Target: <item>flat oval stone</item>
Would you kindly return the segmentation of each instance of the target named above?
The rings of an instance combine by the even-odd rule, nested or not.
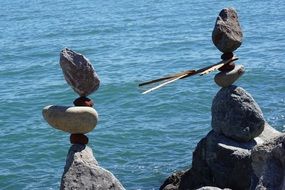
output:
[[[98,119],[98,115],[95,109],[91,108],[92,107],[78,106],[73,107],[61,106],[57,106],[52,105],[44,107],[42,113],[45,120],[54,128],[73,134],[85,134],[93,130],[96,126]]]
[[[94,92],[99,88],[100,82],[99,78],[94,69],[90,61],[84,56],[83,55],[66,48],[61,51],[60,56],[60,65],[63,71],[63,72],[65,79],[69,85],[73,88],[73,90],[81,96],[87,96]]]
[[[226,72],[220,72],[217,74],[215,76],[214,80],[217,85],[221,87],[227,87],[233,84],[245,71],[243,66],[241,65],[236,65],[234,69],[230,71]]]

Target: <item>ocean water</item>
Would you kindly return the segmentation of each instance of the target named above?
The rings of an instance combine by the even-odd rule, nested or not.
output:
[[[239,59],[236,63],[245,65],[246,72],[235,84],[246,89],[254,98],[260,106],[268,123],[279,131],[285,130],[285,7],[285,1],[279,0],[249,1],[245,0],[227,1],[148,0],[142,1],[120,0],[91,1],[35,0],[0,0],[0,6],[0,91],[1,95],[0,104],[0,189],[58,189],[65,162],[67,152],[70,146],[68,134],[51,128],[44,120],[41,113],[43,107],[50,104],[63,105],[70,105],[77,96],[64,80],[59,64],[59,53],[62,48],[67,47],[83,54],[90,59],[102,82],[99,90],[90,96],[95,102],[95,108],[99,114],[100,120],[95,130],[88,134],[90,145],[96,158],[101,166],[111,171],[127,189],[140,189],[145,190],[158,189],[163,182],[172,172],[185,169],[191,165],[192,153],[198,141],[211,130],[211,101],[219,89],[213,80],[214,74],[193,77],[178,81],[150,94],[142,95],[138,86],[139,82],[190,69],[197,69],[218,62],[221,54],[212,43],[211,34],[216,18],[221,9],[225,7],[234,7],[238,12],[244,35],[243,45],[235,52]]]

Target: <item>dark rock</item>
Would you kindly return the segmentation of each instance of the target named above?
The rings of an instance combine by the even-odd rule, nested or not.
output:
[[[241,28],[238,20],[238,16],[236,12],[233,8],[226,8],[222,10],[217,18],[214,29],[212,33],[212,40],[214,44],[221,52],[225,53],[229,53],[235,51],[241,45],[243,36]]]
[[[285,168],[285,135],[277,137],[273,140],[267,142],[261,145],[255,147],[252,152],[252,166],[254,174],[253,179],[257,183],[252,185],[252,187],[259,190],[260,189],[285,190],[285,172],[284,174]]]
[[[81,54],[75,52],[71,50],[66,48],[61,51],[60,56],[60,65],[63,71],[64,75],[65,78],[67,82],[73,89],[73,90],[81,96],[87,96],[98,89],[100,84],[100,81],[92,65],[88,59]]]
[[[179,189],[192,189],[199,188],[205,186],[213,186],[221,188],[244,189],[249,188],[250,184],[251,169],[250,164],[251,164],[250,157],[250,149],[257,144],[255,141],[240,143],[228,138],[221,134],[218,134],[213,131],[211,131],[207,136],[200,141],[193,154],[192,168],[184,173],[181,178]]]
[[[178,185],[179,187],[181,177],[184,172],[182,171],[174,173],[171,176],[166,179],[162,185],[161,184],[160,190],[178,190]]]
[[[73,104],[76,106],[82,106],[93,107],[94,104],[92,100],[86,97],[81,97],[77,98],[76,100],[74,100]]]
[[[60,190],[81,189],[105,190],[124,190],[124,188],[119,181],[115,177],[112,173],[99,166],[98,163],[94,157],[92,151],[88,146],[75,144],[77,145],[72,145],[67,156],[66,164],[62,178],[61,183]]]
[[[234,55],[232,52],[227,52],[229,53],[224,53],[221,55],[221,59],[225,61],[232,58]]]
[[[230,62],[230,63],[224,65],[220,68],[217,70],[225,72],[233,70],[235,67],[235,63],[234,62]]]
[[[234,86],[230,86],[220,90],[215,97],[212,104],[212,127],[214,131],[218,133],[223,134],[228,137],[241,142],[249,141],[261,134],[264,128],[265,121],[263,117],[263,114],[260,108],[249,93],[246,92],[243,88]]]
[[[70,137],[70,143],[73,144],[79,144],[84,145],[88,144],[89,139],[88,138],[86,135],[82,134],[71,134]]]

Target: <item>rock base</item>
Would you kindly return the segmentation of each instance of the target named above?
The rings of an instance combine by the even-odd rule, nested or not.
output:
[[[184,172],[178,172],[169,177],[160,188],[160,190],[183,190],[204,188],[205,189],[217,189],[221,188],[228,189],[249,189],[253,186],[255,187],[252,183],[253,180],[254,170],[251,164],[252,162],[252,151],[254,152],[256,148],[262,146],[271,140],[281,135],[281,134],[266,123],[263,133],[249,142],[238,142],[221,134],[216,133],[214,130],[210,131],[206,137],[199,142],[193,154],[192,168]],[[261,183],[259,179],[265,179],[259,177],[261,175],[255,174],[256,183]],[[285,157],[285,150],[284,152],[284,159]],[[257,153],[253,153],[254,156]],[[263,160],[268,160],[264,158]]]
[[[76,144],[71,146],[69,152],[67,156],[66,163],[63,175],[61,180],[61,184],[60,189],[63,190],[77,189],[108,190],[125,190],[125,189],[116,177],[112,173],[105,169],[99,166],[98,163],[94,157],[92,151],[88,146]]]

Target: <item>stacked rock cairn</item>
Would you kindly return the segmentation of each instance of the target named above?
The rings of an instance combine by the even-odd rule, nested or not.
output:
[[[216,95],[213,100],[211,109],[212,119],[211,123],[212,129],[197,145],[193,154],[191,168],[185,171],[176,172],[166,179],[160,188],[162,190],[217,190],[221,189],[244,190],[253,190],[268,189],[285,190],[285,184],[284,170],[285,166],[285,135],[277,131],[267,123],[259,106],[250,94],[240,87],[232,85],[244,72],[243,66],[232,63],[223,66],[215,77],[215,82],[222,87]],[[223,54],[220,58],[227,60],[233,57],[233,52],[242,44],[242,32],[238,20],[237,14],[235,10],[231,8],[225,8],[220,13],[217,19],[212,36],[213,41],[215,45]]]
[[[234,56],[233,52],[238,48],[239,48],[242,43],[243,34],[238,20],[238,16],[236,12],[233,8],[226,8],[222,10],[217,18],[216,23],[214,29],[212,33],[212,40],[215,46],[223,53],[221,57],[222,60],[227,60],[233,58]],[[227,87],[233,84],[244,72],[244,67],[241,65],[237,65],[232,61],[225,65],[219,69],[220,73],[216,74],[214,79],[217,85],[223,87]]]
[[[96,126],[98,119],[98,115],[95,109],[92,108],[93,104],[92,100],[86,97],[96,91],[99,87],[100,81],[90,62],[84,56],[73,51],[68,49],[63,49],[60,54],[60,65],[63,71],[64,77],[67,82],[80,97],[73,101],[75,106],[48,106],[43,109],[43,115],[47,122],[53,127],[62,131],[70,133],[70,140],[71,144],[80,144],[84,145],[88,144],[88,138],[85,134],[92,131]]]
[[[70,133],[70,142],[72,145],[67,156],[65,170],[62,177],[60,189],[124,189],[120,182],[114,177],[112,173],[98,166],[98,163],[94,157],[92,151],[92,149],[87,146],[89,140],[86,134],[92,131],[96,126],[98,119],[98,115],[96,111],[93,107],[93,101],[87,97],[98,89],[100,84],[100,81],[90,61],[84,56],[69,49],[65,48],[60,53],[60,64],[66,81],[79,96],[80,97],[73,101],[74,106],[57,106],[53,105],[47,106],[43,109],[43,117],[52,127],[65,132]]]

